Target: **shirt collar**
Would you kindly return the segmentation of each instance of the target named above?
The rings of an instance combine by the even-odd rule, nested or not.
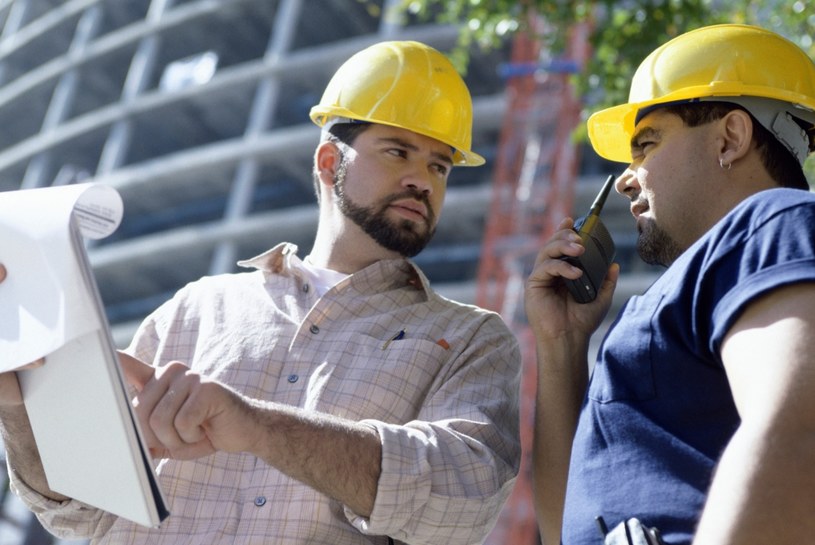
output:
[[[238,261],[238,265],[245,268],[252,268],[269,273],[280,274],[292,268],[291,260],[301,261],[297,258],[298,246],[291,243],[283,242],[264,252],[250,259]]]
[[[352,282],[363,282],[372,285],[380,281],[385,281],[394,287],[399,284],[411,286],[424,292],[429,298],[432,294],[429,281],[424,274],[412,260],[405,258],[381,260],[351,275]],[[302,262],[297,255],[298,249],[297,245],[291,243],[283,242],[261,254],[246,260],[239,261],[237,265],[247,268],[253,268],[271,274],[289,274],[294,270],[302,271]]]

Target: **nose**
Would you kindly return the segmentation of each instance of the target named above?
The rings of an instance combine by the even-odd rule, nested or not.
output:
[[[638,192],[639,185],[634,171],[629,167],[619,176],[615,182],[615,189],[619,194],[628,196],[631,191]]]
[[[418,193],[426,194],[428,197],[434,192],[434,178],[431,172],[426,171],[420,168],[418,168],[404,176],[402,183],[403,186],[411,189]]]

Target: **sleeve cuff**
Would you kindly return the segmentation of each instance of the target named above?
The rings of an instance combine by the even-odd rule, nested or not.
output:
[[[390,535],[394,537],[404,532],[403,528],[408,524],[410,518],[428,502],[431,489],[431,470],[426,451],[429,443],[428,437],[420,431],[403,426],[396,426],[377,421],[369,421],[362,422],[376,429],[380,437],[382,452],[381,471],[374,506],[370,517],[362,517],[345,507],[345,514],[349,522],[361,532],[370,535]]]
[[[96,537],[96,533],[104,526],[99,524],[104,513],[93,507],[74,499],[59,501],[44,496],[30,487],[9,467],[9,488],[51,533],[64,539],[85,539]],[[109,516],[111,525],[113,520],[112,516]]]

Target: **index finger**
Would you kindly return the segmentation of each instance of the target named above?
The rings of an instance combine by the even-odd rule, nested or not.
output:
[[[154,367],[122,351],[117,351],[121,367],[127,381],[140,390],[153,378],[155,371]]]

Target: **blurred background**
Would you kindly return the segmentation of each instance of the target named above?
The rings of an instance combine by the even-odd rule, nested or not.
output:
[[[473,149],[488,160],[482,168],[453,170],[439,230],[433,242],[415,259],[442,295],[499,311],[521,340],[525,361],[523,420],[525,463],[518,485],[488,543],[520,545],[538,543],[529,487],[528,452],[535,375],[531,342],[523,316],[521,290],[537,248],[564,215],[583,215],[607,176],[625,167],[599,159],[581,137],[582,122],[589,110],[626,99],[629,73],[656,43],[692,27],[734,17],[786,29],[806,48],[815,20],[792,2],[690,2],[523,2],[459,0],[0,0],[0,192],[93,181],[113,186],[126,205],[122,224],[112,236],[87,246],[116,345],[125,346],[142,318],[186,283],[205,275],[236,271],[235,261],[258,254],[283,240],[299,244],[301,257],[308,254],[316,227],[317,209],[311,180],[312,156],[320,131],[307,117],[335,69],[353,53],[379,40],[421,40],[451,55],[464,74],[474,99]],[[627,201],[612,194],[602,215],[616,242],[622,274],[614,306],[646,288],[660,272],[639,262]],[[70,543],[53,539],[4,487],[0,488],[0,545]]]

